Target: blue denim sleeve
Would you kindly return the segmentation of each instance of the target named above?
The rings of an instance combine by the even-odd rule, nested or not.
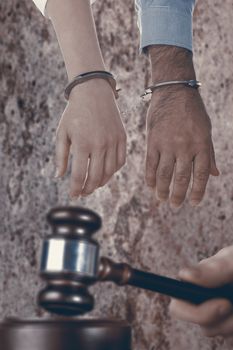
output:
[[[135,7],[138,14],[138,25],[140,32],[140,53],[146,53],[146,47],[149,45],[161,44],[168,45],[172,45],[185,48],[192,51],[192,22],[193,12],[196,0],[135,0]]]

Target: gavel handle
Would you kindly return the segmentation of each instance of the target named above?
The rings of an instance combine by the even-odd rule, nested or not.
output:
[[[100,262],[99,277],[99,281],[112,281],[119,285],[129,285],[151,291],[160,293],[172,297],[190,302],[194,304],[198,304],[211,299],[220,298],[229,299],[233,304],[233,286],[227,285],[216,288],[207,288],[194,284],[146,272],[132,268],[130,265],[122,263],[117,264],[109,259],[103,257]]]

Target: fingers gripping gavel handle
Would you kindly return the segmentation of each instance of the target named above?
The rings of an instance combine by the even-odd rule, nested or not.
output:
[[[206,288],[190,283],[181,281],[158,275],[141,271],[133,268],[130,265],[122,263],[117,264],[107,258],[102,257],[100,263],[98,281],[112,281],[119,285],[129,285],[140,288],[160,293],[172,297],[190,302],[195,304],[199,304],[205,301],[216,298],[225,298],[229,300],[233,303],[233,287],[229,285],[217,288]]]

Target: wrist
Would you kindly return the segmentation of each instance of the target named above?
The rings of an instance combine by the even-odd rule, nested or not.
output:
[[[107,69],[105,65],[97,62],[93,62],[89,61],[85,62],[81,62],[77,60],[73,59],[75,60],[69,63],[70,64],[65,64],[68,77],[68,81],[70,82],[76,77],[81,74],[94,71],[107,71]]]
[[[166,81],[175,80],[195,80],[196,76],[194,67],[193,63],[192,52],[186,49],[174,46],[164,45],[154,45],[149,47],[149,56],[151,64],[151,70],[152,82],[155,83]]]
[[[102,94],[106,99],[114,98],[113,90],[112,89],[108,81],[104,79],[95,78],[97,79],[92,79],[84,82],[81,84],[76,85],[72,90],[69,97],[69,102],[71,102],[75,100],[77,101],[80,97],[85,97],[89,98],[90,94],[92,99],[96,99],[95,98],[99,99]]]

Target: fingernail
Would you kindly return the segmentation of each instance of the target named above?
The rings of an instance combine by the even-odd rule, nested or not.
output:
[[[190,268],[189,268],[185,267],[187,268],[183,268],[179,271],[179,275],[181,276],[184,276],[188,274],[189,274]]]
[[[170,202],[170,206],[175,209],[179,209],[182,205],[183,204],[179,204],[172,202]]]
[[[79,197],[79,195],[70,194],[70,199],[73,200],[77,200]]]
[[[162,198],[157,198],[157,200],[158,200],[160,204],[162,204],[166,203],[167,200],[161,199]]]
[[[55,173],[54,178],[58,178],[59,176],[59,169],[57,167]]]
[[[232,304],[231,306],[230,302],[223,300],[225,301],[221,303],[223,304],[219,306],[218,311],[219,316],[225,316],[231,313],[232,311]]]
[[[168,199],[168,197],[160,197],[157,193],[156,195],[156,199],[161,202],[166,202]]]
[[[198,206],[199,202],[200,201],[192,200],[191,199],[190,204],[192,207]]]
[[[186,279],[190,277],[191,276],[197,275],[198,273],[197,269],[194,267],[186,268],[188,267],[181,269],[179,272],[179,277],[183,279]]]
[[[82,197],[86,197],[92,194],[93,192],[88,193],[84,192],[82,192],[81,195]]]

